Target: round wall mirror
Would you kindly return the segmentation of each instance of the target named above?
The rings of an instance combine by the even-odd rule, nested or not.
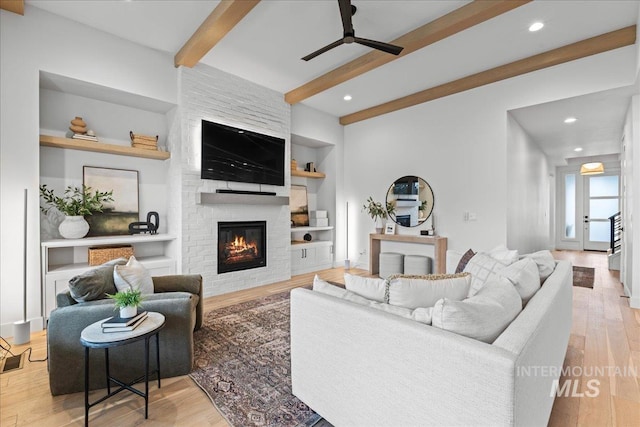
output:
[[[393,211],[388,215],[392,220],[399,225],[407,227],[413,227],[421,225],[431,216],[434,206],[434,197],[432,189],[428,183],[422,178],[415,176],[405,176],[396,180],[390,187],[386,196],[386,204],[394,206]]]

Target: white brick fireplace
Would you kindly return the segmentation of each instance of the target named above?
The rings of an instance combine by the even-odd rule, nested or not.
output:
[[[215,193],[218,188],[230,188],[236,190],[267,191],[276,192],[278,196],[289,196],[290,176],[286,173],[284,187],[205,180],[200,179],[200,128],[202,119],[280,137],[286,140],[285,166],[290,162],[290,106],[284,102],[282,94],[205,65],[200,64],[193,68],[181,68],[179,82],[180,105],[179,118],[169,137],[172,154],[169,182],[171,205],[169,211],[171,215],[182,220],[175,221],[174,232],[181,236],[179,252],[183,274],[202,274],[204,281],[204,292],[206,296],[216,295],[290,279],[290,214],[288,205],[278,206],[259,204],[231,204],[199,203],[199,192]],[[217,261],[218,223],[229,221],[266,221],[267,247],[267,266],[254,269],[217,274]]]

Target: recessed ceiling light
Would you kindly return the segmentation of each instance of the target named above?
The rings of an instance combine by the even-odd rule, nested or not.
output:
[[[573,117],[569,117],[564,120],[564,123],[569,124],[575,123],[577,120],[577,118]]]
[[[352,100],[352,96],[348,94],[343,97],[343,98],[345,101],[349,101]]]
[[[581,147],[578,147],[574,148],[574,150],[575,152],[579,152],[583,151],[583,148]]]
[[[534,32],[538,31],[544,27],[544,23],[540,22],[534,22],[534,23],[530,25],[529,30],[530,32]]]

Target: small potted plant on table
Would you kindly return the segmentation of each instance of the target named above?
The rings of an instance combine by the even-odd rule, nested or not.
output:
[[[143,298],[140,290],[134,289],[128,289],[124,291],[120,291],[113,295],[107,294],[108,297],[114,300],[115,304],[115,308],[120,310],[119,314],[121,318],[129,318],[134,317],[137,313],[137,309],[142,302]]]

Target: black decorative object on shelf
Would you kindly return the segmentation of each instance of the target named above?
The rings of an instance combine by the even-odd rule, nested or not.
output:
[[[303,237],[304,240],[307,241],[311,241],[312,239],[312,235],[308,233],[306,233]]]
[[[152,211],[147,214],[147,222],[136,222],[130,223],[128,227],[130,234],[139,234],[148,233],[152,235],[156,235],[159,228],[159,215],[156,211]],[[151,220],[154,219],[154,221]]]

